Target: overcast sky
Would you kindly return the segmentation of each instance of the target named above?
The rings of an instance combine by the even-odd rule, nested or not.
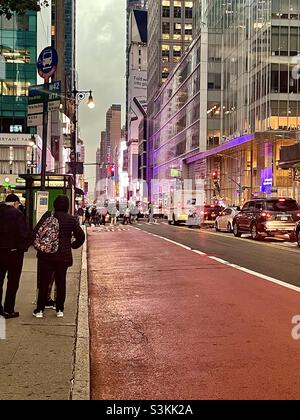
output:
[[[125,59],[126,37],[126,0],[77,0],[77,65],[79,76],[79,88],[83,90],[93,90],[96,106],[92,112],[83,101],[80,106],[80,128],[81,136],[85,143],[87,152],[86,163],[95,163],[95,154],[100,141],[100,132],[105,129],[105,113],[112,103],[122,104],[124,123],[125,91],[125,82],[126,64]],[[86,167],[90,192],[94,191],[95,175],[95,167]]]

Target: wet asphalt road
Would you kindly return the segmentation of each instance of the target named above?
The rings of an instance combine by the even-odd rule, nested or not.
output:
[[[151,232],[203,252],[209,255],[217,257],[229,262],[282,281],[300,287],[300,250],[296,243],[292,243],[278,239],[266,239],[262,241],[254,241],[248,237],[236,238],[232,234],[215,232],[211,229],[191,229],[181,226],[170,226],[165,222],[161,222],[156,225],[149,225],[141,221],[137,227],[145,231]]]

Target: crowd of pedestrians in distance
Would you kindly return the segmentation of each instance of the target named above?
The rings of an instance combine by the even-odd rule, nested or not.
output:
[[[112,226],[115,226],[119,223],[126,225],[136,223],[140,217],[142,217],[138,206],[134,204],[126,206],[122,208],[117,204],[114,205],[106,206],[105,205],[101,206],[92,205],[88,206],[84,209],[83,208],[79,208],[76,213],[80,220],[82,225],[93,226],[99,226],[109,224]]]

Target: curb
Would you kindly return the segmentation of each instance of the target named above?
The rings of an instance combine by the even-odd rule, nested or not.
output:
[[[82,260],[81,275],[79,287],[78,309],[76,338],[74,359],[73,382],[70,398],[72,400],[90,400],[90,345],[89,322],[89,310],[88,283],[87,260],[87,234],[82,253]]]

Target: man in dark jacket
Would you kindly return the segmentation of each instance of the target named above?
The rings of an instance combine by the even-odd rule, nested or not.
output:
[[[11,194],[7,196],[5,203],[0,203],[0,314],[7,319],[19,317],[19,313],[15,311],[15,306],[16,296],[19,286],[20,278],[23,266],[24,253],[28,250],[30,239],[30,232],[27,226],[24,215],[19,209],[20,201],[17,195]],[[6,275],[8,279],[7,284],[7,288],[4,309],[2,305],[3,286]]]
[[[59,247],[57,252],[53,254],[48,254],[38,251],[37,255],[38,259],[38,266],[39,280],[38,278],[39,290],[37,307],[33,314],[36,318],[43,318],[43,314],[46,304],[49,286],[54,274],[57,289],[56,306],[57,317],[62,318],[64,314],[64,306],[66,295],[66,277],[68,268],[73,266],[72,249],[77,249],[81,247],[85,240],[85,235],[80,226],[77,218],[68,214],[69,206],[69,199],[65,196],[58,196],[54,203],[54,217],[58,219],[59,225]],[[47,219],[51,216],[51,212],[47,212],[42,218],[34,230],[34,237]],[[71,241],[74,236],[75,240]]]

